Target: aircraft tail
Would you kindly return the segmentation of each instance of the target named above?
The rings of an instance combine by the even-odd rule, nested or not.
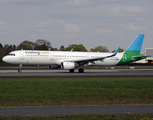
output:
[[[131,44],[124,52],[122,57],[118,64],[124,64],[129,63],[135,61],[142,60],[140,59],[144,59],[147,57],[143,55],[140,55],[141,50],[143,41],[145,35],[143,34],[139,34],[136,38]]]
[[[131,51],[136,52],[136,51],[139,52],[140,55],[140,53],[143,41],[145,35],[143,34],[139,34],[136,38],[126,50],[126,51],[130,51],[133,52]],[[137,54],[138,54],[138,53],[137,52]]]

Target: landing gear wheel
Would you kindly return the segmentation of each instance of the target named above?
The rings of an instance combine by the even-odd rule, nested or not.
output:
[[[74,69],[70,69],[69,71],[70,73],[74,73]]]
[[[84,69],[82,68],[81,67],[78,71],[80,72],[78,73],[84,73]]]
[[[22,71],[22,69],[18,69],[18,72],[21,73]]]
[[[21,73],[22,71],[21,67],[22,69],[22,64],[20,64],[19,67],[18,72]]]

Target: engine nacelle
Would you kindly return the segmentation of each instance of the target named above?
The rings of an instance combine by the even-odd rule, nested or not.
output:
[[[55,64],[47,66],[50,68],[48,69],[58,69],[62,67],[60,65],[56,65]]]
[[[71,69],[74,69],[75,67],[75,63],[73,62],[62,62],[61,66],[63,70],[64,69],[69,70]]]

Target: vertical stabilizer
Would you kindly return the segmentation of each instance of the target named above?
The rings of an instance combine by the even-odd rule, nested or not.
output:
[[[136,38],[131,44],[125,51],[123,54],[122,58],[121,59],[118,64],[118,65],[123,64],[124,64],[136,61],[143,59],[144,59],[147,57],[143,55],[140,55],[140,53],[142,46],[143,40],[145,35],[143,34],[139,34]]]
[[[128,47],[126,51],[141,51],[141,49],[144,37],[144,34],[139,34],[129,47]]]

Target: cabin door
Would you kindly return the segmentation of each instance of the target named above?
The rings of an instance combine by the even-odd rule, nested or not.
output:
[[[50,54],[50,60],[54,60],[54,53],[52,51]]]
[[[90,58],[90,54],[86,54],[86,58]]]
[[[24,60],[24,52],[22,51],[20,51],[20,60]]]

